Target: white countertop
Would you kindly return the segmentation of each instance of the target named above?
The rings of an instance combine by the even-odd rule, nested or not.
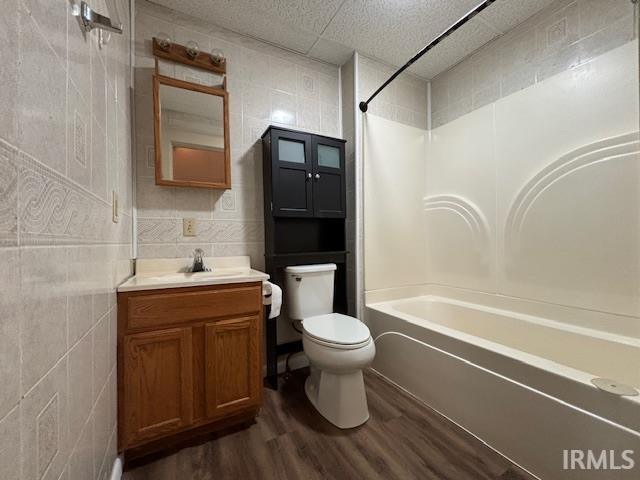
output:
[[[118,292],[175,288],[264,281],[270,278],[268,274],[251,268],[249,256],[238,256],[234,257],[205,257],[204,263],[211,271],[193,273],[189,271],[193,259],[141,259],[136,261],[136,274],[118,287]]]

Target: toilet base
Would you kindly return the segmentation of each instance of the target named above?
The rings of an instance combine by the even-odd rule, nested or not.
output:
[[[354,372],[337,374],[319,370],[312,365],[310,375],[305,382],[305,393],[310,401],[321,415],[331,423],[342,429],[353,428],[363,424],[369,419],[369,414],[362,371],[358,370]]]

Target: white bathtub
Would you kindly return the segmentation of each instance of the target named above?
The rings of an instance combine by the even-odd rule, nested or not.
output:
[[[413,297],[388,299],[389,295],[367,294],[365,316],[376,342],[377,355],[373,365],[374,369],[481,439],[501,453],[542,479],[640,479],[640,397],[618,397],[599,390],[590,383],[594,377],[605,377],[640,388],[640,339],[631,335],[638,327],[637,319],[616,318],[592,312],[582,312],[585,318],[575,319],[576,311],[558,306],[555,310],[524,302],[480,294],[444,296],[414,288]],[[565,450],[590,450],[598,456],[602,450],[612,450],[617,467],[623,463],[620,456],[624,450],[633,450],[634,469],[606,470],[563,470],[563,456]],[[591,327],[607,324],[616,334],[577,325],[578,321]],[[556,313],[561,320],[551,320],[550,313]],[[390,297],[403,296],[397,292]]]

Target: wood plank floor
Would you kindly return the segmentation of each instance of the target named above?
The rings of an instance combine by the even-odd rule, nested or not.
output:
[[[298,370],[280,379],[281,387],[278,393],[265,388],[265,404],[255,424],[246,428],[130,470],[123,477],[127,480],[292,479],[342,479],[525,480],[533,479],[482,443],[433,411],[372,372],[366,372],[365,377],[371,419],[364,425],[352,430],[340,430],[329,423],[317,413],[304,394],[303,384],[308,371]]]

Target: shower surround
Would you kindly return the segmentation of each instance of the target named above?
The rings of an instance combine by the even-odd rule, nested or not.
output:
[[[640,371],[629,361],[613,365],[617,350],[633,357],[640,347],[640,146],[638,139],[638,54],[633,5],[627,1],[558,1],[431,82],[431,130],[411,127],[375,112],[362,115],[363,151],[358,163],[364,174],[364,280],[365,316],[375,337],[378,353],[373,367],[541,478],[607,478],[608,472],[562,470],[563,449],[587,448],[640,451],[639,397],[612,397],[590,384],[593,377],[610,376],[616,381],[640,388]],[[635,478],[637,471],[617,471],[618,478]],[[554,354],[552,344],[573,334],[572,341],[561,342]],[[507,338],[509,330],[518,331],[515,343]],[[610,354],[593,345],[607,343]]]

